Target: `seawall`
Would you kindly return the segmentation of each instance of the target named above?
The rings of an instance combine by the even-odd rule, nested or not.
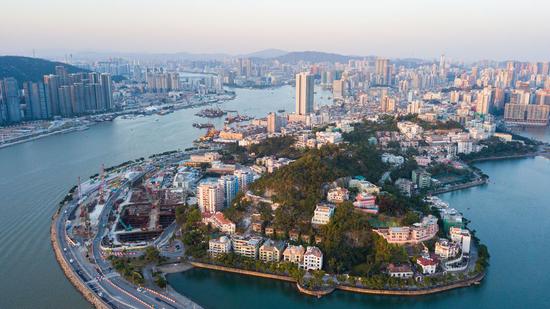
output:
[[[371,289],[355,287],[348,286],[342,285],[338,285],[336,288],[345,291],[365,294],[380,295],[407,296],[419,296],[433,294],[459,288],[468,287],[472,285],[477,284],[484,278],[485,274],[483,273],[475,277],[467,280],[466,280],[443,286],[424,289],[414,290],[387,290]]]
[[[61,249],[57,240],[57,231],[55,227],[57,218],[59,214],[59,209],[52,218],[52,221],[50,229],[50,239],[55,255],[57,261],[64,273],[71,283],[84,297],[88,301],[94,306],[99,309],[106,309],[110,308],[107,304],[102,301],[98,296],[87,288],[77,275],[73,272],[72,268],[64,258]]]
[[[482,273],[473,278],[443,286],[414,290],[388,290],[372,289],[357,287],[353,287],[345,285],[337,285],[335,289],[351,292],[366,294],[379,295],[408,296],[418,296],[438,293],[454,289],[466,287],[476,284],[483,280],[485,273]],[[297,281],[290,277],[286,276],[269,274],[253,271],[244,270],[240,269],[197,262],[189,262],[195,267],[221,271],[265,278],[279,280],[295,283]],[[297,285],[299,291],[305,294],[318,297],[329,294],[332,290],[327,293],[327,291],[322,291],[318,293],[305,289]]]

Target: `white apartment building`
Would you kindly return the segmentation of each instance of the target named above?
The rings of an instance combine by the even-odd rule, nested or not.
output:
[[[329,223],[331,217],[333,216],[335,207],[332,205],[326,205],[321,204],[317,205],[312,218],[311,223],[315,225],[324,225]]]
[[[302,267],[307,270],[318,270],[322,269],[323,261],[323,254],[319,248],[312,246],[308,247],[304,255],[303,259],[303,263]]]

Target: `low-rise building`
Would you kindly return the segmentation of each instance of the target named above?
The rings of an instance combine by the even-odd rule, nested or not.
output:
[[[233,249],[234,253],[242,256],[254,259],[258,259],[258,253],[260,245],[263,239],[260,237],[246,237],[239,235],[235,235],[232,237],[232,241]]]
[[[419,257],[416,262],[421,268],[423,274],[433,274],[436,272],[439,261],[436,257]]]
[[[444,259],[448,259],[454,257],[458,254],[460,248],[458,244],[454,242],[450,241],[446,239],[440,239],[436,242],[435,247],[435,254]]]
[[[390,277],[405,279],[412,278],[413,276],[413,272],[411,266],[406,264],[405,265],[401,265],[389,264],[387,268],[388,273]]]
[[[268,262],[278,262],[281,260],[285,246],[283,242],[275,241],[268,239],[264,243],[259,250],[259,257],[261,261]]]
[[[217,256],[221,254],[227,254],[230,252],[231,248],[231,240],[226,236],[222,236],[218,239],[213,239],[209,240],[209,247],[208,251],[211,256]]]
[[[219,230],[223,233],[230,234],[234,234],[236,230],[236,226],[233,222],[226,218],[222,212],[218,212],[214,213],[203,213],[203,217],[202,222],[206,225],[210,225],[210,226]]]
[[[357,188],[360,192],[364,192],[370,194],[379,194],[380,190],[381,189],[377,186],[366,180],[362,179],[353,179],[349,181],[349,187],[353,188]]]
[[[452,241],[461,244],[461,249],[463,254],[469,254],[471,245],[471,235],[469,231],[470,230],[455,227],[451,227],[450,230],[450,237]]]
[[[311,223],[315,225],[324,225],[329,223],[331,217],[333,216],[335,207],[332,205],[324,204],[320,204],[316,206],[313,217],[312,218]]]
[[[377,214],[379,210],[378,204],[377,206],[376,203],[376,197],[370,194],[365,192],[361,192],[356,196],[356,200],[357,201],[353,202],[354,207],[364,212],[373,214]]]
[[[430,187],[431,183],[431,174],[424,170],[420,169],[416,170],[412,170],[412,181],[417,185],[419,189],[428,188]]]
[[[292,245],[289,245],[284,251],[283,253],[283,257],[284,261],[294,263],[300,265],[302,264],[305,251],[304,247],[300,245],[296,246]]]
[[[410,180],[403,178],[398,178],[400,179],[396,180],[395,184],[399,191],[403,194],[410,197],[413,194],[414,190],[414,183]]]
[[[332,203],[341,203],[349,199],[349,191],[344,188],[339,187],[331,189],[330,189],[327,194],[327,201],[331,202]]]
[[[322,268],[323,262],[323,254],[319,248],[312,246],[308,246],[303,258],[303,265],[302,267],[307,270],[319,270]]]
[[[380,235],[389,243],[402,245],[405,244],[416,244],[433,238],[439,230],[436,217],[430,215],[423,218],[421,222],[413,224],[411,227],[406,226],[402,227],[394,227],[374,229],[373,231]]]

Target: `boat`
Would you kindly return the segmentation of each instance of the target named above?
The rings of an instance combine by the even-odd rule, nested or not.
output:
[[[213,124],[207,123],[193,123],[192,125],[193,127],[201,129],[206,128],[213,128],[214,126]]]
[[[217,118],[227,114],[227,112],[222,110],[219,108],[208,108],[204,109],[195,114],[196,116],[208,118]]]
[[[279,109],[278,111],[279,113],[283,113],[286,111],[283,109]]]

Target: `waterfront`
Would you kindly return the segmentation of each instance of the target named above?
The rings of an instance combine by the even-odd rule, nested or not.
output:
[[[130,159],[179,148],[186,148],[202,131],[191,126],[193,122],[205,121],[192,115],[201,108],[195,108],[175,112],[165,116],[156,115],[131,119],[118,119],[111,123],[98,124],[85,131],[52,136],[0,150],[0,192],[3,215],[0,219],[0,260],[4,263],[0,270],[1,308],[81,308],[90,306],[75,290],[64,276],[54,258],[49,241],[50,218],[66,191],[76,183],[78,175],[85,178],[98,172],[101,164],[114,165]],[[182,274],[171,275],[171,283],[184,294],[210,309],[210,300],[225,298],[224,309],[238,303],[253,307],[259,301],[296,307],[317,304],[321,307],[349,306],[354,307],[382,306],[421,307],[427,306],[444,307],[458,303],[475,307],[478,302],[487,306],[495,302],[494,307],[510,304],[522,307],[527,300],[530,307],[536,308],[543,304],[550,305],[544,286],[550,285],[550,281],[545,274],[549,270],[544,257],[550,253],[544,241],[550,227],[550,222],[533,223],[549,214],[549,193],[546,189],[550,176],[550,161],[540,158],[481,163],[477,164],[492,178],[489,186],[447,194],[442,196],[474,222],[470,225],[479,231],[478,235],[489,247],[492,257],[488,276],[481,286],[418,298],[383,297],[359,295],[339,291],[328,297],[318,300],[299,295],[294,286],[285,283],[198,270]],[[237,99],[224,103],[221,107],[253,116],[264,116],[267,112],[279,109],[293,110],[294,88],[286,86],[280,88],[259,90],[237,89]],[[224,121],[220,118],[212,121],[218,126]],[[511,268],[513,279],[506,279]],[[522,200],[527,200],[530,204],[525,206]],[[522,175],[521,179],[509,175]],[[515,231],[521,227],[521,234]]]
[[[272,280],[199,269],[194,269],[184,273],[168,275],[170,284],[176,289],[207,308],[249,308],[261,306],[265,308],[278,308],[282,307],[303,308],[314,305],[319,308],[446,308],[450,307],[481,308],[547,308],[550,304],[550,298],[545,288],[550,285],[550,277],[546,276],[550,268],[546,259],[550,252],[546,241],[549,236],[550,222],[544,219],[550,215],[550,193],[547,189],[550,173],[550,160],[541,157],[533,158],[483,162],[476,165],[491,177],[488,185],[445,194],[440,196],[462,212],[471,222],[470,227],[477,231],[477,235],[489,248],[491,255],[491,264],[488,275],[480,286],[456,290],[434,295],[410,298],[402,297],[368,296],[338,291],[321,299],[306,297],[300,294],[292,284]]]

